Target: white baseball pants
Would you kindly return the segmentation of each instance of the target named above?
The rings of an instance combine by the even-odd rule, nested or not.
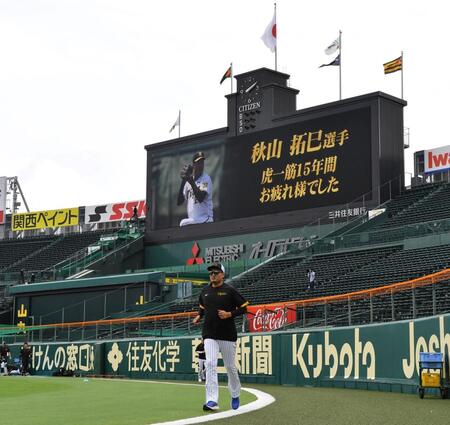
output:
[[[219,394],[218,385],[217,365],[219,352],[221,353],[228,376],[228,387],[231,397],[239,397],[241,387],[238,372],[236,365],[236,342],[232,341],[205,339],[204,342],[206,357],[206,386],[206,402],[211,401],[218,403]]]

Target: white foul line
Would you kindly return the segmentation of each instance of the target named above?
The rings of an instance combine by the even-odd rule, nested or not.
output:
[[[269,405],[275,401],[275,398],[271,395],[262,391],[251,388],[242,387],[241,390],[249,392],[257,397],[256,401],[244,405],[235,410],[231,410],[215,413],[205,413],[205,415],[173,421],[150,424],[153,425],[186,425],[202,423],[216,420],[235,416],[253,411],[258,410]],[[139,380],[127,379],[122,382],[129,382],[152,383],[183,386],[199,386],[196,384],[179,382],[170,382],[146,380]],[[112,381],[112,379],[98,378],[92,378],[96,380],[107,381]],[[35,378],[41,376],[32,376],[29,378]],[[226,388],[223,385],[219,387]],[[49,378],[46,375],[45,378]]]
[[[275,401],[275,398],[271,395],[262,391],[251,388],[243,388],[241,390],[249,392],[257,397],[256,401],[246,404],[235,410],[229,410],[221,412],[205,414],[201,416],[166,422],[157,423],[151,425],[185,425],[202,423],[235,416],[257,410],[269,405]]]

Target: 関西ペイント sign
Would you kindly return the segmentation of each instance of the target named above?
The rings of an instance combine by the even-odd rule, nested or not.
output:
[[[31,230],[48,228],[74,226],[79,224],[79,208],[65,208],[67,209],[51,210],[33,212],[13,214],[12,219],[12,230],[15,231]]]

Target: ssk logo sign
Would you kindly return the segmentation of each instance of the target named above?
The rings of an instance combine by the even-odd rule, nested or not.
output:
[[[249,328],[250,332],[263,332],[272,331],[280,328],[289,323],[294,323],[296,320],[296,310],[295,305],[290,306],[272,305],[265,308],[257,306],[253,306],[247,307],[247,315]]]
[[[129,220],[134,216],[134,208],[136,208],[138,217],[142,218],[146,216],[147,208],[146,201],[142,200],[140,201],[133,201],[93,206],[85,206],[85,223],[89,224],[93,224],[118,221]]]

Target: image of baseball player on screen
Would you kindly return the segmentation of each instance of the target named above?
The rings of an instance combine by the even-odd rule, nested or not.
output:
[[[185,165],[180,171],[181,183],[177,200],[177,205],[182,205],[186,200],[187,204],[187,218],[181,220],[180,226],[184,226],[194,224],[213,222],[212,182],[210,176],[204,172],[205,156],[203,152],[196,152],[193,157],[192,165]]]

